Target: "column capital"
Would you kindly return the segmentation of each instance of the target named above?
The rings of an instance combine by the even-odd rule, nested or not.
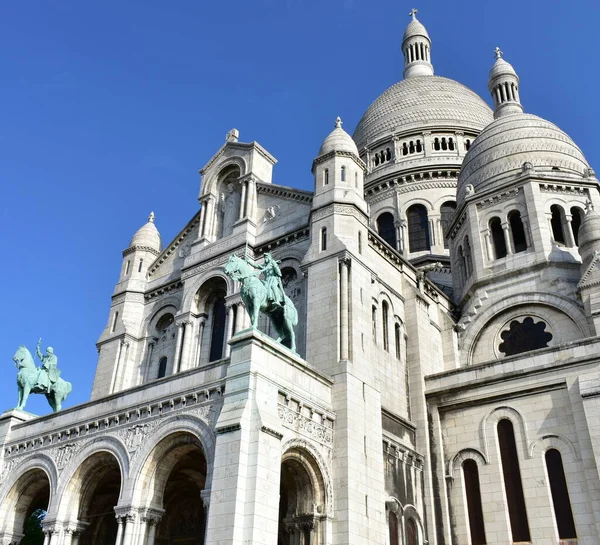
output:
[[[166,510],[159,508],[146,508],[142,514],[141,517],[142,522],[144,522],[150,525],[157,525],[161,520]]]

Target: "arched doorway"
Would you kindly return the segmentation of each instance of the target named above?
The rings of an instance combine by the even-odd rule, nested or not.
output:
[[[47,474],[41,469],[36,468],[25,472],[14,485],[3,503],[5,522],[2,538],[26,545],[42,545],[44,541],[44,535],[42,529],[42,523],[49,505],[50,491],[50,484]]]
[[[321,545],[324,534],[321,524],[325,518],[325,489],[322,476],[314,459],[307,453],[300,449],[293,449],[285,453],[281,466],[278,541],[278,545]]]
[[[197,437],[187,432],[176,432],[161,440],[146,461],[141,474],[146,476],[141,489],[141,500],[147,507],[163,511],[162,517],[156,528],[154,541],[155,545],[203,545],[205,537],[206,516],[201,493],[205,488],[207,472],[207,463],[201,443]]]
[[[77,512],[77,519],[84,528],[79,538],[78,545],[102,545],[110,543],[115,543],[117,535],[117,522],[114,507],[118,504],[122,482],[120,466],[114,455],[105,451],[94,454],[87,458],[75,472],[65,492],[66,496],[71,498],[70,504],[71,512]]]

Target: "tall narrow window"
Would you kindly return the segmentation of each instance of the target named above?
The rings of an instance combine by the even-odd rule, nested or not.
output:
[[[399,528],[397,514],[390,510],[388,517],[389,537],[389,541],[390,545],[400,545],[399,538]]]
[[[584,214],[582,209],[578,207],[571,207],[570,211],[572,218],[571,222],[571,226],[575,243],[577,246],[579,245],[578,238],[579,231],[581,223],[583,219]]]
[[[161,357],[159,361],[159,365],[157,377],[158,379],[165,377],[166,373],[167,363],[167,357]]]
[[[358,250],[359,254],[362,254],[362,233],[360,230],[358,233]]]
[[[497,427],[504,482],[513,542],[530,542],[530,536],[518,458],[513,425],[511,421],[507,419],[501,419]]]
[[[323,176],[323,185],[328,185],[329,183],[329,171],[328,169],[324,169]]]
[[[344,182],[346,181],[346,168],[345,166],[341,166],[341,181]]]
[[[131,262],[130,260],[127,260],[125,268],[125,276],[129,274],[130,270],[130,266]]]
[[[452,221],[456,207],[456,203],[452,201],[449,201],[441,205],[440,211],[441,215],[440,221],[444,238],[444,249],[449,247],[447,236],[447,231]]]
[[[429,223],[427,210],[424,205],[416,204],[408,208],[407,213],[408,234],[409,242],[409,248],[410,252],[414,252],[430,250],[430,244]]]
[[[389,338],[388,325],[389,307],[387,302],[383,300],[382,305],[382,324],[383,342],[383,346],[386,351],[389,351]]]
[[[473,269],[472,253],[469,238],[468,236],[465,236],[464,243],[465,268],[465,272],[467,280],[471,276]]]
[[[491,233],[491,237],[493,245],[495,259],[506,257],[507,253],[506,240],[505,242],[504,234],[500,218],[494,217],[489,221],[489,226]]]
[[[407,545],[418,545],[418,532],[416,524],[413,518],[408,518],[406,525],[406,541]]]
[[[550,209],[551,211],[551,221],[552,235],[555,242],[563,244],[565,243],[565,240],[563,228],[563,219],[564,213],[561,207],[557,205],[552,205]]]
[[[394,216],[389,212],[385,212],[378,216],[377,221],[377,229],[379,236],[385,240],[392,248],[396,249],[397,247],[396,231],[394,223]]]
[[[560,539],[575,539],[577,538],[571,505],[561,455],[559,451],[555,449],[549,449],[545,455],[546,465],[551,492],[555,516]]]
[[[119,314],[118,310],[114,315],[113,317],[113,321],[111,329],[111,332],[115,332],[117,324]]]
[[[396,357],[399,361],[401,358],[401,329],[400,324],[396,323],[394,329],[395,351]]]
[[[373,305],[372,308],[372,334],[373,342],[376,343],[377,341],[377,307]]]
[[[223,353],[225,330],[226,312],[225,299],[222,295],[214,303],[212,311],[212,328],[209,361],[214,361],[222,358]]]
[[[517,210],[513,210],[508,214],[508,218],[513,240],[514,252],[517,253],[521,252],[526,251],[527,247],[524,226],[522,221],[520,212]]]
[[[355,188],[358,188],[358,172],[355,172],[354,180],[355,186]]]
[[[471,538],[471,545],[485,545],[486,543],[483,515],[479,477],[477,464],[474,460],[470,459],[464,461],[462,466],[464,479],[467,508]]]
[[[142,270],[143,263],[143,259],[140,259],[139,262],[138,268],[138,272],[141,272]]]
[[[320,244],[320,251],[325,251],[327,248],[327,229],[328,228],[324,227],[321,229]]]

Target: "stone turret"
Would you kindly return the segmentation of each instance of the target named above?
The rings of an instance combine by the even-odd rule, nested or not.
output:
[[[407,78],[415,76],[429,76],[434,74],[434,70],[431,61],[431,41],[426,29],[416,16],[419,11],[413,8],[409,14],[412,18],[403,35],[402,49],[405,60],[404,77]]]
[[[494,101],[495,110],[493,118],[497,119],[503,116],[518,113],[523,113],[523,108],[520,102],[519,91],[519,78],[512,65],[505,61],[502,57],[503,53],[499,47],[495,47],[495,54],[496,60],[490,72],[488,87]]]
[[[596,335],[600,334],[600,215],[592,207],[591,203],[588,203],[587,212],[581,224],[579,231],[579,252],[582,258],[581,273],[581,279],[578,285],[586,314],[590,323],[593,327]]]

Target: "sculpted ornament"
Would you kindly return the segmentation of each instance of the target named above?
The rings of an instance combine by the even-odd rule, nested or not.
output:
[[[271,320],[272,325],[279,336],[277,341],[296,353],[295,335],[294,328],[298,323],[298,314],[294,304],[284,291],[282,283],[282,275],[276,260],[267,251],[264,255],[264,265],[257,265],[253,263],[246,257],[242,258],[232,255],[229,259],[224,270],[225,274],[233,280],[241,282],[241,297],[251,321],[251,328],[257,329],[259,312],[265,313]],[[259,274],[264,274],[264,281],[258,278]]]
[[[57,368],[58,359],[52,348],[48,347],[44,355],[40,350],[41,339],[39,339],[36,349],[36,353],[42,364],[41,368],[36,367],[32,355],[25,346],[20,346],[13,357],[15,364],[19,371],[17,375],[18,397],[18,403],[16,409],[23,410],[30,393],[39,393],[45,395],[54,412],[59,411],[65,399],[72,389],[71,383],[64,380],[60,377],[60,372]]]

